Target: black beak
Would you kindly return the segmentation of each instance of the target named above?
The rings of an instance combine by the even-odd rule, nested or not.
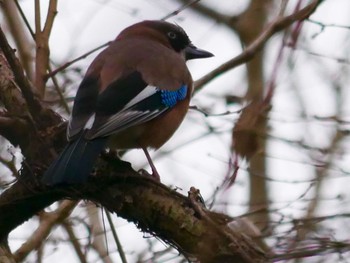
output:
[[[192,44],[189,44],[185,49],[185,59],[187,60],[203,58],[206,58],[214,56],[213,54],[209,52],[198,48]]]

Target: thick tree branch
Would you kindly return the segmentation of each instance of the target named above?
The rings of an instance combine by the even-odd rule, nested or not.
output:
[[[108,163],[100,161],[96,175],[90,179],[87,184],[75,187],[46,188],[35,182],[34,178],[28,179],[26,175],[0,196],[0,226],[0,240],[5,240],[11,230],[51,203],[64,197],[75,199],[87,199],[101,204],[109,210],[135,223],[143,231],[152,233],[173,245],[187,257],[198,258],[202,262],[266,262],[266,256],[254,244],[250,239],[243,234],[234,231],[227,225],[231,219],[224,215],[211,212],[171,189],[146,177],[141,176],[131,169],[129,165],[115,160],[108,160]]]
[[[15,146],[19,145],[24,148],[27,143],[28,139],[28,132],[29,125],[28,118],[29,114],[26,102],[23,97],[20,90],[17,85],[12,71],[11,70],[3,53],[0,50],[0,65],[1,69],[0,74],[0,99],[6,109],[6,113],[5,111],[0,112],[0,134],[10,141]]]
[[[9,140],[15,146],[19,145],[27,161],[32,160],[38,160],[38,162],[45,163],[51,159],[47,156],[52,156],[51,152],[51,144],[56,142],[51,139],[59,139],[63,136],[57,136],[50,139],[50,134],[52,135],[55,125],[60,125],[61,118],[51,110],[43,108],[37,98],[32,91],[32,87],[25,75],[18,60],[15,56],[0,28],[0,64],[1,68],[0,75],[0,99],[7,110],[1,113],[0,130],[0,134]]]
[[[24,148],[25,148],[28,143],[27,140],[28,139],[27,135],[28,135],[25,131],[29,128],[28,123],[26,120],[12,116],[6,116],[5,114],[1,113],[0,114],[0,135],[1,135],[7,139],[15,146],[19,145]]]
[[[10,46],[1,28],[0,29],[0,48],[4,55],[13,73],[14,78],[16,83],[20,89],[22,93],[22,95],[26,101],[29,110],[33,119],[37,120],[41,117],[39,113],[42,111],[42,107],[39,101],[36,96],[33,92],[34,88],[26,77],[18,59],[16,58],[14,50]]]

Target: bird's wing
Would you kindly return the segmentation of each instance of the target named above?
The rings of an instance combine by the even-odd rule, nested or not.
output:
[[[84,78],[79,87],[75,98],[72,113],[70,117],[69,122],[67,129],[67,136],[68,140],[73,140],[83,129],[87,122],[91,116],[95,111],[95,107],[98,95],[99,79],[95,77],[88,76]]]
[[[141,73],[136,71],[123,78],[116,81],[111,84],[98,96],[94,113],[90,115],[90,119],[86,123],[85,128],[90,130],[88,134],[89,139],[94,139],[100,137],[108,136],[126,129],[146,122],[157,117],[172,107],[180,100],[184,99],[187,93],[187,88],[185,85],[174,91],[170,91],[162,90],[157,87],[149,85],[142,79]]]

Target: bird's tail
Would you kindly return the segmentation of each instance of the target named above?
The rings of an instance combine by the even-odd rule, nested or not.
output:
[[[42,182],[47,185],[70,184],[80,184],[86,182],[87,179],[93,168],[95,161],[102,150],[106,144],[107,138],[99,138],[92,140],[86,140],[82,134],[77,140],[73,141],[67,145],[58,157],[50,166],[47,171],[43,174]]]

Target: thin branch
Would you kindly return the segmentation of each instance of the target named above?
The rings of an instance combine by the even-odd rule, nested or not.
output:
[[[291,31],[292,32],[285,31],[283,37],[282,42],[277,55],[276,61],[274,62],[273,69],[271,73],[271,76],[268,82],[267,89],[267,95],[266,95],[264,100],[269,103],[271,103],[271,102],[274,92],[276,85],[276,81],[279,70],[281,67],[282,61],[284,56],[284,52],[286,45],[287,42],[290,42],[291,46],[295,47],[299,38],[301,30],[303,24],[303,20],[299,20],[294,26]],[[294,13],[298,12],[300,9],[302,2],[303,1],[299,0],[294,10]],[[284,10],[286,6],[283,6]]]
[[[53,71],[51,67],[49,64],[48,70],[48,74],[45,76],[46,82],[48,78],[51,78],[54,84],[55,89],[58,95],[62,105],[67,113],[69,114],[70,113],[70,109],[68,106],[67,102],[60,89],[56,78],[55,77],[56,74],[62,71],[68,67],[76,62],[85,58],[91,54],[99,50],[104,47],[108,46],[109,45],[111,41],[108,42],[103,44],[99,46],[84,54],[73,60],[66,63],[58,68],[54,70]]]
[[[36,90],[38,95],[42,98],[44,97],[45,85],[45,84],[42,77],[44,71],[45,73],[47,69],[48,57],[48,53],[49,53],[47,45],[48,42],[45,43],[45,40],[41,31],[41,19],[40,0],[35,0],[35,35],[34,33],[36,46],[35,67],[35,82],[34,80]]]
[[[124,250],[123,249],[122,245],[119,239],[118,235],[114,226],[113,221],[110,214],[107,210],[105,210],[106,216],[112,231],[113,237],[116,243],[117,248],[121,259],[122,261],[122,263],[127,263],[127,261]]]
[[[59,87],[58,81],[57,80],[52,73],[51,65],[49,63],[48,68],[48,75],[53,75],[49,77],[51,77],[56,91],[59,96],[61,104],[67,113],[70,114],[70,110],[66,101]],[[17,8],[20,13],[21,17],[23,20],[33,39],[34,41],[35,39],[35,34],[30,26],[30,25],[24,13],[17,0],[13,1],[15,2]],[[51,26],[52,28],[53,18],[48,21],[47,22],[45,26],[46,30],[48,30]],[[57,11],[53,9],[55,8],[51,6],[49,8],[49,12],[55,12]],[[45,82],[47,81],[47,77],[45,75]]]
[[[191,6],[192,6],[198,3],[199,2],[201,1],[199,0],[193,0],[193,1],[183,5],[183,6],[167,15],[160,20],[166,20],[172,17],[177,15],[181,12],[185,10]]]
[[[40,31],[41,33],[41,15],[40,4],[40,0],[35,0],[35,32],[34,36],[39,34]]]
[[[1,259],[3,263],[18,263],[13,257],[13,256],[7,243],[0,243],[0,259]]]
[[[52,76],[51,78],[54,85],[54,87],[59,97],[61,104],[65,110],[67,114],[70,114],[71,112],[66,99],[63,94],[59,86],[56,76]],[[52,72],[52,70],[51,65],[48,65],[48,71],[50,75]]]
[[[288,253],[275,255],[271,258],[273,262],[278,262],[284,260],[298,259],[316,256],[320,256],[326,254],[335,253],[339,254],[343,253],[348,252],[350,251],[350,244],[346,242],[337,242],[333,241],[323,240],[324,241],[319,244],[311,244],[301,249],[295,249],[291,251],[286,252]]]
[[[46,78],[45,78],[49,63],[49,39],[55,17],[57,13],[57,0],[50,0],[46,21],[43,30],[41,30],[40,4],[40,0],[35,0],[35,26],[36,32],[35,30],[36,53],[35,66],[36,68],[35,85],[41,98],[44,98],[45,90]]]
[[[343,29],[350,30],[350,26],[337,24],[327,23],[320,22],[309,18],[308,17],[307,22],[309,22],[315,24],[319,26],[320,26],[322,31],[325,29],[323,28],[331,27]]]
[[[47,19],[44,26],[43,33],[43,34],[49,38],[53,25],[54,19],[57,14],[57,0],[50,0],[47,16]]]
[[[18,0],[16,0],[14,1],[19,12],[25,24],[31,35],[34,40],[35,38],[35,34],[30,25],[27,18],[24,13],[20,5],[19,6]]]
[[[67,200],[62,202],[58,209],[53,212],[49,213],[41,212],[41,217],[42,219],[38,227],[26,242],[22,244],[20,248],[14,253],[14,257],[17,262],[23,261],[28,255],[32,251],[39,248],[45,240],[48,235],[49,235],[51,231],[53,226],[60,223],[69,216],[77,204],[77,201],[69,201]]]
[[[220,23],[226,24],[227,25],[233,28],[235,27],[235,21],[237,21],[237,17],[233,17],[225,15],[219,12],[218,12],[213,8],[208,7],[202,4],[197,3],[195,4],[191,3],[189,0],[177,0],[177,1],[182,3],[187,7],[191,7],[192,10],[194,10],[202,15],[206,16]]]
[[[65,219],[62,223],[62,225],[66,231],[69,237],[69,239],[74,248],[75,251],[81,263],[86,263],[88,262],[81,248],[81,246],[78,239],[75,234],[73,229],[70,223],[66,220]]]
[[[87,213],[89,220],[89,224],[91,235],[91,243],[89,242],[88,246],[91,246],[96,252],[100,257],[103,262],[108,263],[112,263],[113,261],[108,253],[108,249],[106,248],[107,244],[105,241],[104,237],[106,237],[104,224],[103,223],[103,227],[100,219],[99,212],[100,208],[98,207],[94,204],[90,202],[89,203],[86,208]],[[101,211],[102,216],[103,215],[103,211]]]
[[[263,48],[266,43],[273,35],[289,26],[296,21],[303,20],[307,18],[315,11],[317,7],[323,0],[313,0],[311,3],[299,11],[288,16],[284,17],[278,18],[273,22],[262,32],[260,36],[251,43],[242,53],[230,60],[226,62],[220,66],[196,81],[195,82],[195,89],[197,93],[205,85],[220,75],[250,60]]]
[[[85,58],[95,52],[107,46],[112,42],[110,41],[107,42],[87,52],[73,60],[66,63],[62,65],[56,69],[51,71],[50,73],[46,75],[46,79],[51,78],[61,71],[65,70],[67,68],[73,64]]]

